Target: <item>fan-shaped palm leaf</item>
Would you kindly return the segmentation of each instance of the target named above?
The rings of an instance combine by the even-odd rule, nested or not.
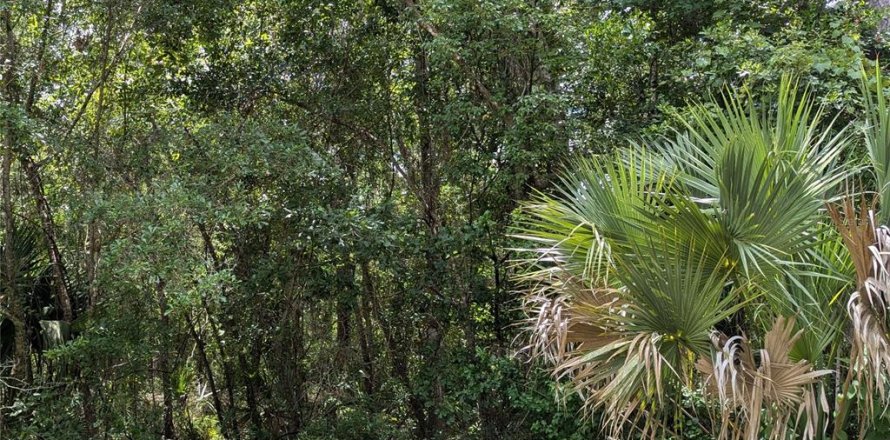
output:
[[[720,438],[742,438],[750,440],[761,438],[761,417],[766,415],[770,439],[785,439],[791,421],[805,415],[806,421],[799,438],[812,439],[817,436],[822,412],[828,412],[827,402],[823,394],[818,397],[814,386],[820,377],[830,374],[832,370],[814,370],[807,361],[792,361],[790,354],[802,331],[794,332],[795,320],[778,317],[770,331],[766,333],[763,348],[755,351],[744,336],[715,338],[716,353],[713,358],[704,357],[698,361],[697,368],[704,376],[706,386],[710,393],[717,396],[721,404],[722,420]]]
[[[716,326],[733,328],[728,319],[759,294],[781,300],[782,310],[800,312],[808,324],[837,318],[811,310],[826,303],[824,292],[808,291],[825,287],[813,277],[825,239],[823,205],[845,173],[834,165],[849,140],[845,130],[833,135],[830,123],[820,122],[821,110],[787,78],[774,102],[756,103],[747,95],[727,94],[724,109],[699,104],[681,119],[684,130],[671,139],[573,163],[555,196],[539,195],[524,208],[525,218],[515,236],[530,245],[520,250],[525,257],[518,280],[526,286],[529,343],[526,351],[551,363],[555,376],[571,380],[572,387],[586,398],[589,408],[599,409],[615,433],[628,422],[646,419],[646,428],[654,428],[679,398],[678,388],[690,383],[694,359],[710,354],[710,335]],[[796,386],[782,371],[803,372],[804,383],[813,378],[790,354],[800,335],[789,339],[788,353],[772,352],[789,360],[750,362],[750,370],[762,376],[770,372]],[[761,382],[757,389],[774,397],[758,397],[759,401],[787,402],[795,391]],[[826,341],[837,340],[836,327],[806,344],[806,359],[815,359]]]

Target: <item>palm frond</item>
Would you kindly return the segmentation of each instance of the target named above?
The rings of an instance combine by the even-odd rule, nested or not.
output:
[[[824,207],[848,172],[836,163],[850,144],[849,130],[822,119],[822,110],[793,80],[784,78],[776,99],[757,103],[748,92],[724,94],[723,102],[697,105],[679,118],[683,128],[669,137],[648,140],[619,152],[573,162],[554,196],[539,194],[525,206],[515,237],[523,241],[518,281],[523,284],[527,342],[523,351],[550,364],[551,371],[585,399],[587,409],[600,411],[609,429],[616,434],[631,424],[653,433],[668,429],[657,420],[674,417],[681,411],[681,389],[694,383],[695,358],[725,408],[723,434],[757,436],[762,415],[770,421],[772,438],[780,438],[802,418],[804,436],[812,438],[821,422],[813,388],[825,372],[813,370],[812,365],[827,363],[824,352],[841,344],[843,307],[834,307],[839,293],[849,288],[850,261],[840,235],[826,227]],[[793,334],[794,320],[777,320],[766,336],[765,348],[755,351],[741,335],[719,344],[716,359],[711,357],[715,328],[741,333],[771,324],[738,312],[752,304],[776,306],[778,312],[795,316],[812,332]],[[831,206],[828,211],[839,218],[845,215]]]
[[[535,246],[517,250],[536,261],[524,261],[545,271],[553,269],[555,263],[559,263],[561,270],[568,270],[590,281],[599,282],[608,278],[611,247],[633,241],[634,230],[629,227],[631,220],[642,217],[654,198],[661,194],[669,184],[667,177],[646,166],[650,161],[642,157],[631,159],[635,165],[616,155],[606,155],[573,162],[572,172],[563,176],[557,198],[541,194],[523,206],[524,218],[512,236]]]
[[[890,303],[890,230],[885,226],[878,226],[875,214],[876,199],[867,200],[865,194],[859,197],[858,209],[854,194],[850,190],[838,205],[828,205],[828,213],[844,244],[855,271],[856,283],[846,305],[851,324],[850,374],[863,384],[868,397],[864,406],[863,420],[867,421],[874,417],[873,398],[876,394],[884,405],[890,402],[890,379],[886,373],[890,366],[890,341],[887,311]]]
[[[725,319],[737,310],[734,295],[725,290],[727,273],[707,266],[708,256],[697,249],[695,242],[689,242],[686,249],[678,249],[670,244],[675,240],[662,237],[651,237],[646,244],[636,246],[632,254],[616,256],[616,274],[628,291],[628,306],[630,310],[622,319],[625,327],[636,332],[653,332],[665,336],[664,353],[670,353],[671,360],[678,360],[682,350],[688,350],[699,355],[708,351],[710,332],[717,323]]]
[[[861,68],[862,72],[861,91],[863,98],[865,123],[862,129],[869,158],[876,182],[877,191],[880,196],[881,204],[876,216],[877,224],[887,224],[890,220],[890,105],[884,93],[885,86],[880,64],[876,62],[873,86],[869,81],[870,77],[865,70],[864,64]]]
[[[871,254],[871,265],[869,276],[861,287],[852,293],[848,301],[847,306],[852,326],[852,339],[851,368],[869,396],[877,395],[884,406],[890,403],[890,378],[886,373],[890,368],[890,341],[887,311],[890,304],[890,228],[883,226],[876,227],[872,218],[872,227],[874,231],[873,243],[868,248]],[[867,399],[864,417],[870,421],[874,415],[873,399]]]
[[[737,259],[747,276],[766,273],[771,269],[781,268],[784,262],[814,246],[816,242],[812,233],[821,220],[820,209],[824,205],[825,196],[841,177],[834,175],[827,177],[811,174],[788,162],[774,157],[760,161],[746,152],[742,146],[730,146],[717,171],[720,183],[720,221],[732,241],[732,257]]]
[[[839,234],[828,225],[821,225],[817,234],[817,245],[803,257],[802,265],[808,269],[795,278],[787,277],[784,282],[772,284],[772,289],[766,290],[764,295],[774,313],[796,317],[802,328],[807,328],[795,345],[791,355],[794,360],[805,359],[814,364],[827,365],[835,360],[836,350],[828,348],[843,345],[847,316],[843,299],[855,286],[855,272],[851,258]]]
[[[760,438],[783,439],[788,437],[788,430],[793,417],[796,425],[801,417],[805,417],[805,422],[799,438],[808,439],[816,438],[822,414],[828,410],[824,393],[817,395],[815,385],[820,377],[830,374],[832,370],[816,370],[806,361],[791,361],[790,352],[803,331],[794,332],[795,320],[778,317],[771,330],[766,333],[763,348],[755,351],[746,337],[742,336],[715,338],[716,353],[711,357],[700,358],[696,366],[703,376],[706,390],[720,402],[722,418],[720,438],[743,438],[753,440]],[[763,416],[769,429],[768,438],[762,434]]]

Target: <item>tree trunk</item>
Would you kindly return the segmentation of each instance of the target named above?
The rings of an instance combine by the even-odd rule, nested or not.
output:
[[[61,253],[57,244],[55,226],[51,208],[44,194],[44,188],[39,171],[39,167],[30,155],[20,151],[20,160],[30,188],[40,219],[42,228],[49,252],[55,289],[62,312],[62,319],[69,324],[73,321],[74,315],[68,288],[67,278]]]
[[[288,394],[290,406],[290,417],[291,429],[296,432],[300,432],[304,426],[305,410],[308,400],[306,386],[306,374],[304,370],[303,363],[306,356],[306,350],[304,338],[302,300],[297,296],[296,303],[290,307],[288,323],[289,334],[291,371],[293,378],[292,388]],[[294,282],[292,277],[289,290],[293,291]]]
[[[16,134],[7,139],[7,147],[18,155],[30,188],[41,222],[48,248],[53,269],[53,277],[58,301],[62,310],[63,320],[70,324],[73,319],[73,312],[64,268],[60,252],[56,240],[55,228],[50,207],[45,196],[38,166],[30,155],[20,143],[20,135]],[[5,87],[7,103],[16,106],[20,104],[19,88],[16,79],[16,61],[17,42],[14,36],[10,8],[3,9],[4,25],[6,33],[6,44],[5,56],[9,67],[4,77],[6,81]],[[32,76],[30,88],[27,93],[28,97],[24,110],[26,115],[32,111],[33,97],[39,82],[39,76],[43,68],[43,54],[46,49],[46,39],[49,33],[50,18],[53,8],[53,1],[48,1],[46,7],[41,38],[37,53],[38,67]],[[11,124],[6,128],[15,130]]]
[[[373,342],[373,336],[368,332],[372,326],[368,312],[367,300],[363,299],[356,310],[355,317],[355,321],[357,325],[358,335],[364,372],[363,377],[363,383],[364,391],[367,396],[372,396],[376,392],[377,384],[375,372],[375,358]]]
[[[202,306],[207,317],[213,341],[217,347],[223,368],[223,377],[226,389],[226,394],[228,398],[228,409],[226,418],[231,420],[233,432],[236,438],[240,438],[240,428],[237,415],[237,403],[235,399],[235,386],[233,369],[223,341],[220,335],[220,323],[218,323],[208,302],[206,296],[202,295],[201,300]],[[222,263],[218,255],[210,233],[204,224],[199,223],[197,226],[202,238],[206,253],[210,258],[213,264],[213,270],[217,272],[223,270]],[[222,322],[224,329],[231,337],[234,333],[228,330],[230,329]],[[221,292],[225,295],[225,291]]]
[[[198,333],[190,313],[186,318],[190,333],[196,344],[200,363],[209,386],[216,411],[217,419],[226,438],[233,438],[231,433],[229,424],[226,421],[225,410],[221,402],[212,368],[206,352],[206,344]]]
[[[99,292],[97,280],[100,251],[101,249],[99,239],[99,228],[97,220],[91,220],[88,227],[87,238],[87,250],[86,267],[87,283],[89,291],[89,309],[91,310],[98,303],[99,297]]]
[[[368,263],[364,261],[361,266],[365,295],[368,299],[382,331],[386,344],[387,356],[390,360],[392,373],[401,383],[408,395],[408,404],[411,415],[415,422],[415,437],[420,438],[430,438],[432,434],[429,429],[427,417],[422,398],[414,390],[409,372],[407,354],[400,346],[393,333],[392,327],[382,312],[381,307],[376,297],[376,293]]]
[[[158,368],[161,375],[163,404],[164,408],[163,413],[163,440],[171,440],[176,439],[173,415],[174,411],[174,405],[172,381],[172,373],[169,361],[169,355],[168,350],[171,342],[169,337],[170,327],[165,289],[165,280],[159,280],[156,286],[156,291],[160,314],[161,346],[158,355]]]
[[[355,271],[352,263],[347,262],[337,269],[337,278],[338,284],[336,304],[336,333],[337,351],[336,356],[338,363],[338,368],[344,369],[348,367],[348,354],[350,350],[350,343],[352,331],[352,324],[351,320],[353,308],[352,303],[355,295],[354,288],[354,283]]]
[[[10,120],[11,116],[4,118],[4,150],[2,162],[2,181],[1,185],[4,220],[3,271],[3,280],[9,306],[7,316],[15,328],[14,343],[14,361],[12,376],[26,383],[31,376],[29,353],[27,339],[26,319],[23,301],[16,285],[18,266],[14,254],[13,243],[15,239],[15,221],[10,182],[13,150],[16,146],[18,136],[15,121]],[[15,80],[17,65],[16,39],[13,33],[10,9],[6,8],[3,12],[3,23],[6,37],[4,55],[8,67],[3,77],[7,79],[3,90],[6,103],[12,107],[18,100],[18,89]]]
[[[248,362],[247,357],[243,354],[238,355],[239,364],[243,377],[246,400],[248,408],[248,413],[252,424],[254,428],[254,435],[260,435],[264,430],[262,421],[259,411],[258,391],[259,387],[255,376],[259,374],[258,369],[258,364],[252,364]]]
[[[83,399],[82,410],[84,419],[85,431],[88,438],[95,438],[96,434],[95,430],[96,420],[94,400],[91,385],[80,373],[79,367],[75,367],[78,375],[78,386]]]
[[[423,219],[427,229],[427,241],[425,250],[426,266],[426,288],[430,307],[446,298],[440,288],[446,279],[444,260],[437,250],[435,245],[439,238],[439,232],[442,225],[439,210],[440,182],[438,173],[439,159],[433,140],[429,109],[431,104],[428,87],[430,73],[427,54],[421,45],[414,47],[415,78],[414,91],[414,103],[418,118],[420,161],[420,172]],[[435,368],[438,356],[438,350],[444,330],[433,317],[429,307],[423,312],[430,314],[430,318],[425,320],[426,326],[423,332],[423,350],[425,354],[423,369]],[[425,438],[432,436],[443,427],[443,423],[437,416],[433,409],[425,415],[425,427],[416,434]],[[438,408],[441,400],[438,392],[434,392],[428,405],[423,405],[428,408]],[[439,390],[438,379],[433,378],[433,390]]]

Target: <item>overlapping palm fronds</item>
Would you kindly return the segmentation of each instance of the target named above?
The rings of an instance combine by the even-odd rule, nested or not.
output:
[[[888,333],[888,307],[890,303],[890,239],[890,227],[876,225],[874,203],[867,207],[863,198],[857,214],[852,201],[853,197],[848,195],[841,208],[829,207],[830,216],[843,239],[856,269],[856,285],[846,303],[851,325],[851,363],[847,379],[854,377],[865,388],[867,396],[876,396],[885,407],[890,402],[890,378],[887,374],[890,369],[890,337]],[[868,398],[865,402],[862,416],[866,424],[874,415],[874,399]]]
[[[883,73],[876,63],[874,76],[862,69],[862,91],[865,108],[862,132],[875,188],[874,196],[859,194],[858,210],[854,192],[848,191],[839,206],[828,205],[828,213],[846,248],[855,270],[855,288],[851,289],[846,303],[849,320],[850,360],[842,392],[845,397],[854,380],[860,384],[865,393],[858,399],[860,424],[865,430],[875,416],[875,400],[885,407],[890,403],[890,344],[888,310],[890,303],[890,228],[886,225],[890,219],[890,106],[885,96]],[[839,404],[836,434],[840,431],[850,409],[850,401],[842,400]]]
[[[823,324],[842,315],[827,311],[836,293],[812,292],[831,284],[818,281],[823,249],[844,249],[826,236],[824,205],[847,174],[836,162],[850,142],[848,130],[833,128],[805,92],[786,78],[773,102],[755,102],[748,93],[726,95],[722,111],[715,105],[698,105],[680,119],[685,127],[674,136],[572,164],[556,196],[539,195],[524,207],[525,216],[515,235],[524,242],[519,280],[524,286],[528,343],[523,351],[550,364],[555,377],[569,380],[570,386],[584,398],[589,408],[600,412],[615,437],[626,433],[629,424],[655,435],[670,432],[668,418],[676,417],[682,389],[696,386],[696,360],[712,360],[711,334],[720,327],[732,344],[715,347],[723,363],[711,363],[712,370],[750,375],[750,383],[735,383],[738,392],[720,394],[727,421],[734,417],[752,422],[747,435],[760,433],[761,408],[772,423],[768,434],[778,438],[792,428],[811,438],[817,426],[825,426],[813,404],[811,387],[825,372],[812,370],[810,362],[823,361],[819,353],[842,334],[836,321],[812,342],[794,329],[795,320],[781,320],[766,334],[767,344],[757,357],[743,334],[759,324],[740,313],[749,306],[778,304],[777,313],[796,313],[806,325]],[[789,414],[806,414],[806,424],[796,429]],[[740,407],[740,402],[757,391],[757,406]]]
[[[854,194],[848,194],[842,200],[839,206],[828,204],[828,212],[832,222],[840,235],[854,265],[856,274],[856,284],[846,303],[851,324],[851,363],[848,375],[848,380],[854,377],[863,384],[870,395],[877,391],[884,401],[886,381],[883,373],[884,369],[890,367],[890,342],[887,338],[885,316],[886,305],[884,301],[883,282],[880,274],[887,271],[882,267],[881,244],[877,239],[883,235],[881,227],[875,228],[875,198],[868,204],[865,197],[861,197],[857,211]],[[867,406],[866,419],[872,415],[870,402]]]
[[[787,439],[789,429],[803,420],[803,427],[798,438],[813,439],[820,433],[819,426],[822,414],[829,411],[827,399],[823,390],[819,394],[815,387],[821,377],[833,373],[833,370],[815,370],[806,360],[792,361],[790,354],[797,340],[801,337],[803,330],[795,331],[795,320],[778,317],[765,336],[763,349],[755,350],[748,339],[742,335],[728,338],[724,335],[715,338],[716,353],[713,358],[704,357],[699,360],[696,367],[703,376],[708,391],[719,399],[723,416],[718,438],[756,440],[761,437],[762,426],[768,426],[768,439]]]
[[[574,390],[584,396],[589,410],[601,409],[607,416],[606,424],[616,436],[627,423],[644,419],[643,430],[655,432],[660,415],[657,408],[671,391],[691,379],[684,373],[691,370],[696,356],[708,355],[710,329],[735,311],[734,296],[724,294],[725,277],[718,273],[701,270],[703,258],[692,251],[683,253],[663,252],[654,242],[634,258],[616,257],[612,262],[623,287],[619,289],[587,286],[575,279],[550,278],[535,294],[527,296],[525,304],[530,342],[524,349],[532,355],[540,357],[552,364],[555,377],[570,379]],[[640,411],[643,407],[653,411]]]
[[[851,370],[859,382],[864,385],[868,396],[877,396],[885,407],[890,402],[890,378],[887,373],[890,369],[890,337],[888,337],[888,304],[890,304],[890,273],[887,268],[890,263],[890,230],[885,226],[874,227],[874,244],[868,246],[871,256],[870,276],[866,279],[863,286],[851,293],[847,306],[852,326]],[[873,399],[868,399],[865,405],[865,417],[870,420],[874,415]]]
[[[861,85],[863,100],[865,105],[864,118],[862,129],[869,161],[874,175],[876,191],[882,201],[890,201],[890,105],[885,94],[885,81],[879,64],[876,63],[874,75],[868,75],[864,67],[861,73],[862,81]],[[887,224],[890,220],[890,203],[882,203],[876,214],[876,220],[878,224]],[[873,85],[869,79],[874,79]]]

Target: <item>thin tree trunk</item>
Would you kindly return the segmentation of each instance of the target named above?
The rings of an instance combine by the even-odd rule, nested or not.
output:
[[[243,375],[244,383],[245,395],[247,403],[249,416],[254,429],[254,434],[257,435],[264,431],[263,426],[259,411],[258,390],[258,386],[255,378],[258,373],[258,365],[249,364],[245,355],[239,354],[238,358],[240,367]]]
[[[429,109],[431,104],[428,87],[430,74],[427,54],[422,46],[418,45],[414,47],[414,60],[415,66],[414,103],[418,118],[421,187],[423,219],[427,229],[427,242],[425,247],[426,267],[426,287],[431,305],[445,298],[440,287],[446,279],[445,263],[435,246],[442,223],[439,211],[440,179],[438,174],[439,156],[433,141]],[[438,359],[438,350],[443,332],[438,322],[430,318],[423,333],[423,351],[426,351],[423,368],[433,368]],[[434,411],[428,411],[425,417],[426,426],[416,434],[425,437],[434,436],[444,425]],[[433,393],[430,404],[424,407],[437,408],[441,400],[438,377],[433,377]]]
[[[57,242],[54,222],[51,208],[45,196],[44,189],[38,166],[31,156],[22,152],[19,158],[28,181],[30,190],[38,212],[48,249],[51,263],[55,290],[62,310],[63,320],[69,324],[73,321],[74,315],[68,287],[67,277],[62,258]]]
[[[206,352],[206,344],[198,333],[190,314],[186,318],[190,333],[196,344],[198,351],[199,358],[206,379],[210,388],[216,411],[218,421],[222,430],[227,438],[231,438],[230,427],[225,418],[225,409],[221,402],[212,368]]]
[[[273,356],[273,363],[275,367],[276,388],[281,394],[285,403],[287,420],[287,432],[292,434],[297,435],[303,430],[305,417],[308,413],[306,407],[308,401],[306,385],[306,374],[303,364],[306,360],[306,350],[303,323],[303,297],[297,286],[297,274],[292,271],[288,276],[283,288],[284,297],[291,300],[282,303],[283,312],[279,319],[281,332],[276,341],[276,347],[277,355]],[[297,252],[294,259],[298,262],[302,256],[302,252]]]
[[[94,400],[91,385],[80,373],[80,369],[79,366],[75,366],[76,372],[78,376],[78,386],[83,399],[82,408],[84,420],[85,430],[88,438],[96,438],[96,420]]]
[[[498,257],[497,252],[492,251],[491,257],[493,265],[494,289],[492,299],[493,328],[497,342],[497,346],[499,350],[504,346],[505,342],[503,332],[503,326],[501,314],[501,304],[502,300],[501,295],[503,288],[502,275],[501,277],[502,267],[502,260]]]
[[[89,291],[89,309],[91,310],[95,307],[99,300],[99,292],[97,280],[100,251],[101,251],[98,222],[94,219],[89,222],[87,234],[87,262],[86,267],[87,283]]]
[[[405,351],[400,348],[390,325],[383,314],[379,303],[376,297],[376,293],[368,263],[364,261],[361,266],[365,295],[369,300],[382,332],[386,343],[387,355],[391,362],[392,373],[402,384],[408,394],[408,404],[411,415],[415,422],[415,436],[419,438],[427,438],[431,436],[422,398],[414,392],[408,366],[408,362]]]
[[[370,320],[368,314],[367,300],[363,300],[356,309],[355,317],[355,321],[357,325],[358,335],[364,372],[363,379],[363,385],[365,394],[371,396],[375,393],[377,386],[374,363],[373,343],[372,336],[368,330],[371,326]]]
[[[336,355],[338,363],[338,368],[347,368],[348,354],[350,350],[350,343],[352,331],[352,325],[351,321],[352,313],[352,301],[354,297],[355,271],[354,266],[348,262],[337,269],[337,278],[339,285],[336,303],[336,331],[337,351]]]
[[[63,320],[70,324],[74,318],[62,257],[57,244],[54,222],[50,206],[45,196],[43,184],[39,172],[39,167],[33,159],[15,140],[16,135],[14,139],[8,139],[8,147],[17,154],[28,182],[31,193],[37,208],[48,249],[53,270],[54,283],[58,301],[62,310]],[[55,2],[48,0],[46,5],[40,41],[37,53],[38,68],[33,72],[30,86],[27,92],[28,98],[23,109],[26,114],[30,115],[34,101],[33,97],[40,82],[40,77],[44,68],[44,54],[46,50],[52,11]],[[11,104],[19,104],[18,88],[16,78],[15,52],[17,43],[13,33],[10,10],[7,8],[3,10],[6,33],[7,59],[11,60],[6,77],[7,98]]]
[[[233,318],[234,314],[227,314],[229,318],[223,320],[227,327],[226,331],[233,335],[234,339],[242,343],[246,342],[249,349],[250,359],[243,351],[238,354],[239,369],[245,392],[248,413],[256,435],[265,431],[260,414],[260,399],[262,395],[261,391],[263,387],[260,375],[260,368],[262,341],[257,337],[250,334],[244,335],[242,328]],[[264,228],[248,227],[239,234],[235,241],[234,251],[235,261],[233,272],[236,278],[244,285],[249,285],[256,258],[267,253],[269,249],[268,231]]]
[[[164,410],[163,413],[163,440],[169,440],[176,439],[174,422],[173,418],[174,406],[172,380],[171,376],[172,372],[170,367],[168,350],[170,342],[169,334],[170,330],[170,325],[169,318],[167,314],[167,302],[165,290],[165,280],[159,280],[156,286],[156,293],[159,306],[160,316],[160,325],[162,334],[161,341],[161,345],[158,356],[158,368],[161,375],[162,394]]]
[[[217,347],[223,368],[223,374],[229,405],[227,417],[232,423],[232,427],[235,438],[240,438],[240,427],[238,423],[237,410],[237,403],[235,399],[235,393],[234,374],[223,342],[220,336],[220,325],[216,320],[207,300],[206,296],[202,295],[201,302],[211,328],[211,333],[214,343]],[[197,226],[203,240],[206,254],[210,257],[215,271],[222,271],[222,265],[212,240],[212,237],[204,224],[199,223]],[[234,334],[226,328],[226,331],[230,336]]]
[[[14,256],[12,243],[15,238],[15,229],[10,192],[9,171],[11,161],[8,148],[2,162],[2,181],[4,224],[4,243],[3,248],[4,268],[3,280],[9,306],[7,315],[14,327],[14,362],[11,375],[23,383],[30,382],[31,374],[30,369],[31,365],[28,347],[26,319],[20,293],[16,286],[16,275],[18,264]]]
[[[100,231],[97,219],[93,218],[89,222],[87,231],[86,266],[87,283],[89,294],[89,301],[88,306],[89,312],[99,302],[99,293],[97,281],[99,260],[101,248],[99,235]],[[98,107],[96,112],[92,135],[92,159],[98,161],[100,156],[99,149],[101,141],[101,126],[106,107],[105,102],[105,87],[99,88]],[[114,20],[114,9],[109,2],[107,23],[102,44],[101,68],[104,72],[108,67],[111,37]],[[90,186],[96,187],[100,179],[94,172],[88,172],[86,180]]]
[[[4,220],[4,269],[3,279],[9,305],[8,316],[15,328],[14,343],[14,352],[15,360],[12,372],[12,376],[24,382],[31,378],[29,351],[28,353],[26,319],[21,297],[15,282],[18,265],[15,259],[13,245],[15,238],[15,222],[10,180],[13,150],[17,141],[16,124],[7,117],[4,121],[4,135],[5,145],[2,163],[2,183],[1,183]],[[16,40],[13,34],[11,12],[7,7],[3,12],[3,23],[6,37],[4,55],[8,67],[4,75],[5,82],[3,90],[6,102],[13,106],[18,100],[18,90],[15,78],[17,66],[17,57]]]
[[[235,399],[235,393],[234,376],[224,344],[220,336],[220,332],[219,327],[214,318],[208,303],[206,297],[202,296],[201,300],[205,313],[208,317],[208,322],[210,323],[213,340],[218,349],[221,362],[223,366],[223,377],[226,388],[226,393],[229,403],[226,417],[232,421],[232,427],[235,438],[240,438],[240,427],[238,423],[237,412],[237,403]]]

